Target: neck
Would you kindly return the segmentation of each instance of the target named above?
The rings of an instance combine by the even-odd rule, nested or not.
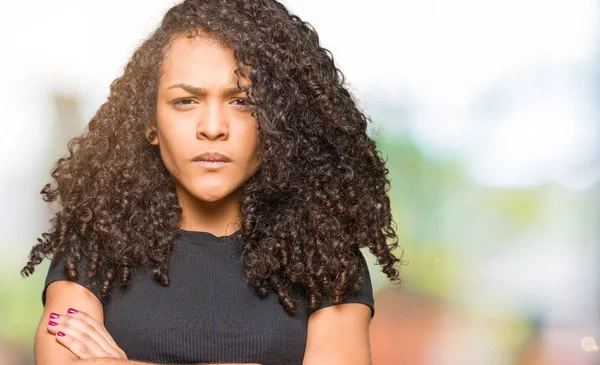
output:
[[[180,228],[189,231],[202,231],[211,233],[216,236],[230,235],[238,230],[240,221],[239,214],[241,199],[240,191],[237,190],[226,197],[220,200],[212,202],[202,201],[193,196],[182,187],[177,185],[176,191],[180,206],[182,207],[182,215],[180,221]]]

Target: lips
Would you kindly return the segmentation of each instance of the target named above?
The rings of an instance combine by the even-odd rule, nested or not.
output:
[[[207,152],[196,156],[193,159],[194,162],[230,162],[231,160],[229,157],[223,154],[216,152]]]

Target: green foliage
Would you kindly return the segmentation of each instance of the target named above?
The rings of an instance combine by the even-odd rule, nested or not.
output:
[[[0,337],[23,348],[33,349],[33,337],[42,314],[43,308],[41,301],[41,294],[47,269],[49,263],[45,262],[36,268],[36,272],[28,278],[22,278],[19,272],[21,267],[13,263],[0,265],[0,275],[5,279],[0,288],[0,311],[3,315],[2,321],[0,321]]]

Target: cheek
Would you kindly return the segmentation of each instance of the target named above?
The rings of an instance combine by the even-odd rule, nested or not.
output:
[[[261,147],[260,144],[260,140],[256,128],[246,131],[246,137],[244,140],[244,148],[245,152],[248,157],[247,162],[249,169],[256,170],[256,169],[260,163],[260,151]]]
[[[185,150],[185,146],[189,145],[187,136],[189,133],[186,129],[185,123],[177,123],[174,117],[159,109],[157,111],[157,119],[159,138],[159,147],[162,160],[169,171],[174,175],[179,175],[183,164],[187,159],[189,152]]]
[[[167,141],[163,138],[159,144],[160,154],[162,160],[164,164],[171,173],[172,174],[176,174],[177,167],[176,163],[177,159]]]

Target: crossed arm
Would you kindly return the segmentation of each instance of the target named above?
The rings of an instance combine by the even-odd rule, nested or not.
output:
[[[36,332],[34,346],[36,365],[150,365],[150,363],[128,360],[126,355],[118,346],[104,327],[103,308],[98,299],[88,290],[79,284],[67,281],[56,281],[49,285],[46,292],[46,303],[43,314]],[[67,308],[77,308],[78,312],[73,314],[67,313]],[[65,335],[60,336],[59,331]],[[238,365],[236,364],[222,364],[226,365]],[[89,333],[95,333],[91,337]]]
[[[79,284],[67,281],[56,281],[49,285],[46,292],[46,305],[36,332],[34,348],[36,365],[152,365],[145,362],[128,360],[126,355],[117,345],[104,327],[103,309],[101,303],[90,291]],[[318,310],[309,317],[307,342],[303,365],[327,364],[336,365],[371,365],[369,337],[370,307],[359,303],[349,303],[329,307]],[[57,333],[64,327],[66,321],[91,330],[91,325],[95,326],[95,333],[103,334],[94,338],[87,338],[87,331],[79,339],[68,334],[61,336]],[[79,312],[71,315],[66,313],[66,308],[77,308]],[[59,318],[51,318],[52,313],[59,313]],[[85,346],[86,338],[93,347]],[[50,326],[51,320],[57,324]],[[243,364],[221,364],[225,365],[241,365]],[[259,365],[246,363],[245,365]]]

